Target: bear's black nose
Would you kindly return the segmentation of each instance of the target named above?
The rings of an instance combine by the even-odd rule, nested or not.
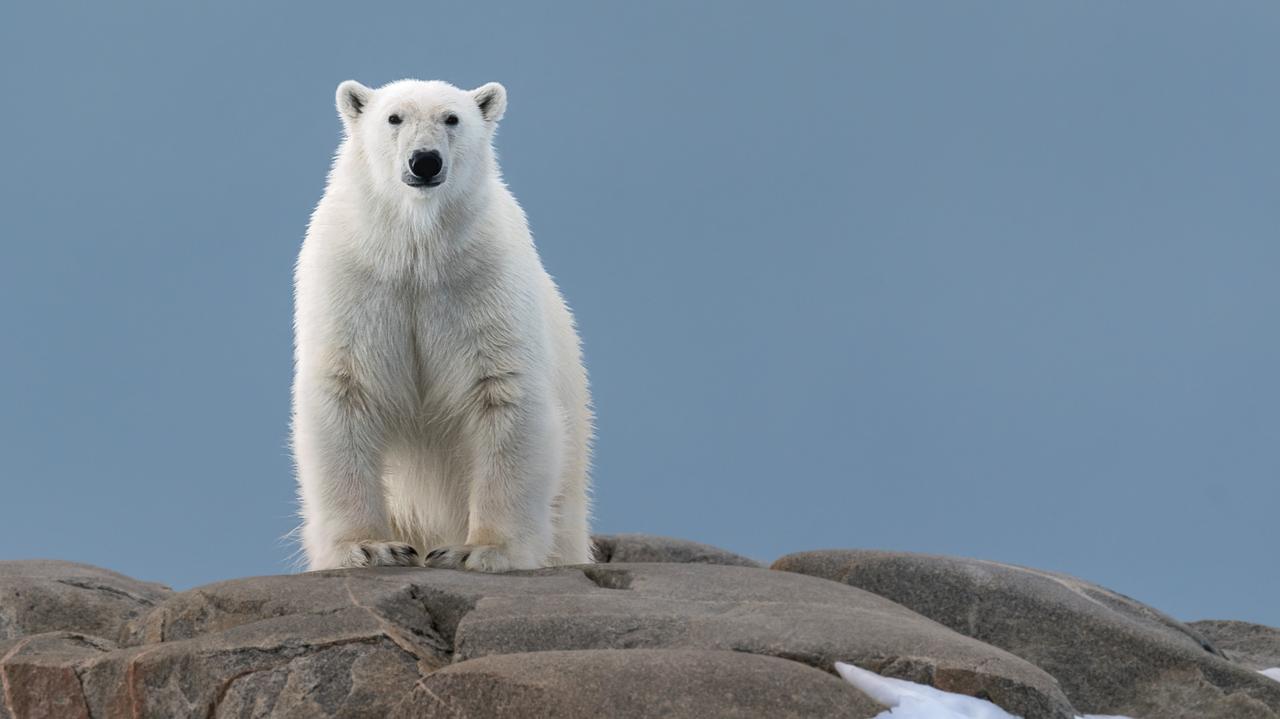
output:
[[[443,168],[443,159],[437,150],[425,151],[420,151],[413,152],[409,164],[409,170],[415,178],[423,182],[429,182],[437,177]]]

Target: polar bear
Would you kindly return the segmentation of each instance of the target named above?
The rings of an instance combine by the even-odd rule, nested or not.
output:
[[[339,84],[335,100],[345,131],[322,198],[313,213],[297,263],[292,439],[299,488],[302,548],[310,569],[417,564],[492,572],[591,562],[588,528],[588,463],[593,421],[586,375],[572,315],[536,253],[523,211],[502,180],[491,141],[508,102],[504,86],[493,82],[467,92],[442,81],[402,80],[373,90],[353,80]]]

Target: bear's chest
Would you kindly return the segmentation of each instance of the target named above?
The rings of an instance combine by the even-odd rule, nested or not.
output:
[[[499,262],[427,264],[425,253],[415,253],[394,263],[353,262],[345,265],[350,271],[338,274],[315,294],[328,300],[330,317],[337,319],[341,343],[355,355],[354,367],[358,368],[386,411],[397,415],[412,414],[448,415],[465,402],[480,379],[512,369],[528,344],[523,338],[530,323],[524,317],[534,310],[517,277],[502,272]]]
[[[367,335],[366,351],[385,355],[373,365],[385,374],[379,382],[387,396],[389,407],[433,414],[449,414],[451,406],[463,404],[469,390],[490,362],[513,344],[509,338],[498,338],[493,330],[496,319],[475,298],[440,287],[404,286],[390,290],[383,298],[368,297],[381,306],[381,312],[370,313],[373,330]]]

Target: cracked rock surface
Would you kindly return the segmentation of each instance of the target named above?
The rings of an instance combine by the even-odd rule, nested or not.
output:
[[[881,595],[970,637],[1004,649],[1032,663],[1054,676],[1079,713],[1174,719],[1280,719],[1280,684],[1231,659],[1203,632],[1204,626],[1190,627],[1128,597],[1070,576],[994,562],[908,553],[859,550],[830,550],[791,554],[774,561],[773,569],[825,578]]]
[[[831,673],[835,660],[853,661],[886,674],[990,698],[1029,717],[1067,717],[1071,710],[1052,677],[1002,650],[974,641],[875,595],[821,579],[743,566],[614,563],[495,575],[424,568],[357,569],[243,579],[213,584],[173,595],[122,627],[117,641],[71,630],[37,633],[0,643],[0,674],[7,684],[5,711],[12,716],[350,716],[489,716],[505,707],[521,706],[521,715],[706,716],[710,705],[746,716],[873,716],[882,710]]]
[[[1065,719],[1098,706],[1094,692],[1113,692],[1134,717],[1277,717],[1280,682],[1268,693],[1267,679],[1229,658],[1193,630],[1126,598],[1061,575],[1007,575],[1000,565],[934,557],[941,564],[888,564],[883,577],[870,569],[881,553],[810,553],[780,560],[776,571],[706,545],[635,535],[615,535],[600,564],[495,575],[426,568],[358,569],[236,579],[178,593],[92,567],[62,562],[0,562],[0,677],[3,687],[0,717],[680,717],[874,717],[885,709],[833,674],[835,660],[954,692],[985,698],[1026,719]],[[1122,693],[1081,660],[1093,648],[1099,665],[1139,688]]]
[[[114,572],[85,564],[52,560],[0,561],[0,641],[47,631],[67,630],[115,639],[128,621],[145,612],[172,594],[170,589],[162,585],[138,581]]]

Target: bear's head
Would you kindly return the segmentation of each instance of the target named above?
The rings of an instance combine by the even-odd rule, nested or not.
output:
[[[495,173],[492,145],[493,133],[506,108],[506,91],[502,85],[491,82],[469,92],[442,81],[401,80],[374,90],[350,79],[337,86],[336,103],[347,134],[346,146],[357,154],[376,190],[412,200],[425,200],[471,189],[474,184]]]

